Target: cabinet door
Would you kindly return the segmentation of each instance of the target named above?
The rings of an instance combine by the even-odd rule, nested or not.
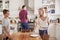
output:
[[[51,37],[56,37],[56,25],[52,23],[52,25],[51,23],[49,27],[48,28],[48,32],[50,36]]]
[[[56,30],[56,36],[57,40],[59,40],[60,38],[60,25],[57,25]]]
[[[0,11],[1,13],[3,8],[3,4],[2,0],[0,0]]]
[[[2,34],[2,25],[0,25],[0,34]]]

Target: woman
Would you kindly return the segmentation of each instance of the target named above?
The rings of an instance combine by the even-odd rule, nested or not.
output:
[[[48,17],[46,16],[44,16],[44,11],[41,7],[39,10],[39,15],[36,22],[37,26],[40,26],[38,27],[39,29],[39,33],[41,37],[41,39],[44,33],[48,34],[48,30],[47,32],[49,22],[48,19]]]

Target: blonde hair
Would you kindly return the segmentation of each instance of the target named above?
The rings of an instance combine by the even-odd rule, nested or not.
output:
[[[44,12],[43,8],[39,8],[39,17],[41,17],[40,12],[41,10],[44,14]]]

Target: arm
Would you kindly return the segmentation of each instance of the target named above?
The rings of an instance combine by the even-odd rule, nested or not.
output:
[[[39,27],[38,18],[35,22],[34,32],[37,33],[39,33],[37,31],[39,30],[40,26]]]
[[[8,29],[7,26],[9,23],[6,23],[6,20],[3,19],[2,22],[3,30],[7,37],[8,36],[10,39],[10,34]]]
[[[19,14],[19,19],[21,19],[20,16],[20,11]]]
[[[50,21],[48,17],[47,23],[48,21],[48,25],[50,25]]]
[[[26,13],[28,22],[30,20],[27,10]]]
[[[6,34],[10,39],[10,33],[8,32],[8,28],[5,26],[4,25],[3,29],[6,33]]]

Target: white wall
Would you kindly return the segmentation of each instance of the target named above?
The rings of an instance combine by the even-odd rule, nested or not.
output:
[[[56,14],[60,15],[60,0],[57,0],[55,1],[56,5],[55,4],[56,9],[54,10],[56,10]],[[57,40],[60,40],[60,23],[58,26],[57,24],[56,31],[56,36]],[[59,17],[60,17],[60,16],[59,15]]]
[[[19,1],[15,0],[9,0],[10,3],[9,4],[10,16],[13,17],[17,17],[18,15],[18,7],[19,3],[18,5]]]
[[[56,14],[60,15],[60,0],[55,0],[55,6]]]
[[[35,0],[34,3],[34,14],[37,15],[38,13],[38,9],[42,7],[42,0]]]
[[[21,10],[22,5],[24,5],[24,0],[17,0],[19,1],[15,0],[9,0],[10,3],[9,4],[10,16],[13,17],[18,17],[19,12],[18,10],[19,6]]]

